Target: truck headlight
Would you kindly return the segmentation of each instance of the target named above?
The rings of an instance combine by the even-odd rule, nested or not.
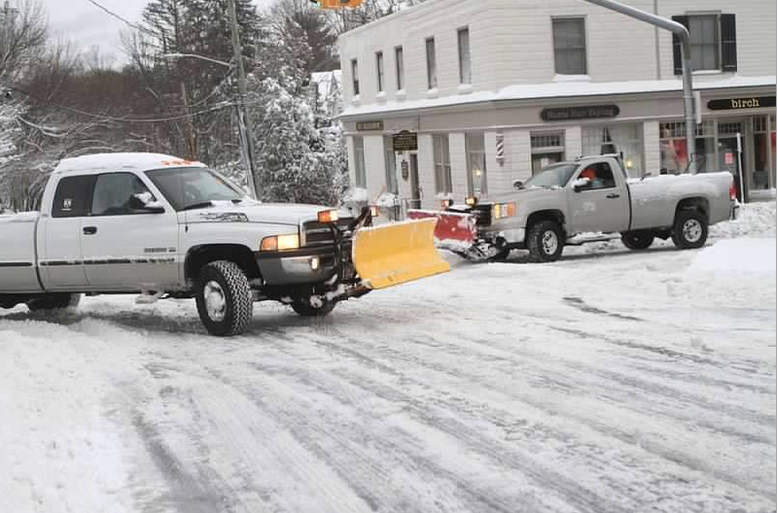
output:
[[[264,238],[261,243],[261,251],[271,251],[295,249],[300,248],[300,241],[299,236],[296,232],[292,234],[285,234],[274,236]]]
[[[333,209],[329,210],[326,210],[318,212],[318,222],[323,224],[327,223],[336,222],[339,220],[339,214],[338,210]]]
[[[514,216],[516,213],[516,205],[513,201],[509,203],[504,203],[502,204],[498,203],[493,206],[493,215],[494,219],[500,219]]]

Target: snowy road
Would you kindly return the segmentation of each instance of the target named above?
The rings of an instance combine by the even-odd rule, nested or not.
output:
[[[281,306],[257,305],[249,334],[227,340],[205,336],[192,303],[181,300],[136,307],[132,298],[87,298],[78,311],[53,318],[31,317],[23,306],[0,315],[0,512],[426,512],[762,512],[776,509],[776,305],[775,270],[766,264],[775,226],[742,230],[739,225],[722,229],[720,235],[752,235],[752,239],[721,240],[699,252],[677,252],[664,243],[641,255],[607,243],[605,252],[567,251],[564,261],[549,265],[526,265],[521,254],[505,264],[455,264],[452,273],[343,303],[326,320],[303,320]],[[722,256],[729,243],[752,248],[742,270],[728,270]]]

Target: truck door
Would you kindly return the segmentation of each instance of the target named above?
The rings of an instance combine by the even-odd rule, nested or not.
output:
[[[61,178],[58,182],[50,213],[43,212],[38,229],[44,231],[39,241],[43,242],[38,249],[42,278],[47,289],[64,289],[85,290],[87,282],[83,261],[81,241],[82,223],[87,218],[94,180],[94,176],[84,175]]]
[[[617,172],[609,162],[604,161],[584,165],[575,175],[573,183],[583,183],[580,187],[568,187],[567,193],[571,223],[574,233],[598,232],[609,233],[625,231],[628,227],[630,213],[629,200],[622,177],[615,174]]]
[[[148,202],[156,200],[145,183],[136,174],[119,172],[98,175],[95,182],[90,215],[84,222],[81,236],[86,274],[90,287],[95,290],[116,291],[128,291],[145,290],[163,291],[178,283],[178,220],[176,214],[170,207],[166,207],[164,212],[155,212],[145,206]]]

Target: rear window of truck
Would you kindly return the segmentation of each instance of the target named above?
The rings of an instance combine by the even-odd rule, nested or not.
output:
[[[83,217],[88,215],[95,177],[87,175],[62,178],[58,183],[52,207],[52,217],[56,218]]]

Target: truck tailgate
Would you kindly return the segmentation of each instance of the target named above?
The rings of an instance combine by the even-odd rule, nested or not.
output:
[[[39,216],[37,212],[31,212],[5,216],[0,216],[0,293],[29,292],[35,292],[42,291],[37,277],[35,249],[36,224]]]

